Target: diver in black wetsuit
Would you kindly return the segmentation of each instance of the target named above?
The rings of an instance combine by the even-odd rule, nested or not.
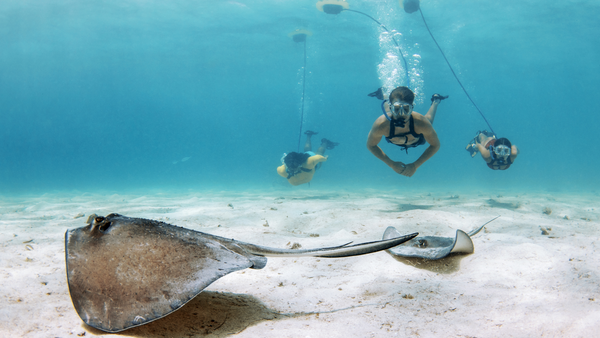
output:
[[[432,126],[437,111],[437,107],[442,100],[448,98],[435,93],[431,98],[432,104],[425,116],[413,111],[414,94],[408,87],[398,87],[391,92],[388,100],[381,103],[384,114],[375,121],[368,136],[367,147],[376,157],[388,165],[397,173],[408,177],[412,176],[420,166],[435,154],[439,149],[440,143],[436,133]],[[405,150],[427,143],[430,145],[415,162],[407,164],[399,161],[394,161],[389,158],[378,145],[383,136],[387,141],[400,147]],[[374,96],[380,99],[385,99],[381,88],[368,96]]]

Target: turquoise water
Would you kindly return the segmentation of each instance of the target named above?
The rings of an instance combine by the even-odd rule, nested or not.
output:
[[[508,137],[522,152],[509,171],[490,171],[480,158],[472,159],[463,148],[477,131],[488,128],[457,83],[425,27],[419,13],[406,14],[396,1],[348,1],[351,9],[369,14],[395,32],[409,62],[414,91],[418,92],[416,111],[426,113],[433,92],[451,96],[439,106],[434,126],[441,140],[441,150],[410,178],[397,175],[369,152],[364,144],[371,125],[380,113],[380,102],[366,95],[389,81],[403,83],[404,78],[391,79],[385,60],[389,53],[397,53],[374,21],[354,12],[328,15],[317,10],[314,1],[153,1],[110,0],[91,2],[64,0],[3,0],[0,7],[0,192],[6,195],[64,190],[216,189],[225,190],[293,188],[275,172],[283,153],[297,150],[301,114],[304,47],[287,36],[295,29],[309,29],[313,34],[306,42],[306,80],[302,128],[318,131],[317,142],[322,136],[340,143],[310,184],[292,189],[471,189],[501,190],[506,189],[595,192],[599,187],[596,99],[600,90],[600,21],[599,1],[497,1],[422,0],[421,8],[430,28],[458,76],[499,136]],[[421,147],[407,154],[382,142],[381,147],[395,160],[413,162],[425,148]]]

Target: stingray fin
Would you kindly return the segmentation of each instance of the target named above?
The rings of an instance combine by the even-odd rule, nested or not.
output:
[[[474,246],[472,240],[468,234],[461,230],[457,230],[453,246],[450,253],[461,253],[470,254],[474,252]]]
[[[401,235],[397,230],[395,227],[390,226],[388,227],[387,227],[384,233],[383,238],[384,240],[401,236]]]
[[[262,269],[266,266],[267,262],[268,261],[266,257],[260,256],[254,256],[254,255],[250,257],[247,258],[252,262],[253,265],[249,268],[254,269]]]

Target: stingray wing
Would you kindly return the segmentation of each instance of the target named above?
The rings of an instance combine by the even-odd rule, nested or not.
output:
[[[69,289],[74,306],[81,319],[88,325],[107,332],[117,332],[161,318],[178,309],[216,280],[234,271],[251,267],[255,264],[246,257],[229,249],[202,233],[157,222],[116,216],[112,218],[108,228],[103,231],[92,225],[67,231],[65,236],[67,275]]]
[[[456,232],[456,234],[453,247],[452,248],[451,253],[459,253],[470,254],[474,252],[474,246],[471,237],[466,233],[459,229]]]

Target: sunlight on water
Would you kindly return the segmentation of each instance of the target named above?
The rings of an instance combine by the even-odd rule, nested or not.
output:
[[[378,76],[386,94],[388,94],[395,88],[399,86],[407,86],[412,89],[415,94],[415,103],[422,103],[424,99],[423,88],[423,80],[421,76],[423,72],[420,62],[420,46],[416,43],[412,45],[407,44],[402,33],[396,30],[398,22],[394,19],[396,15],[393,10],[389,8],[380,8],[378,12],[381,22],[390,32],[382,30],[379,39],[379,45],[381,60],[377,66]],[[403,55],[408,67],[408,72],[405,68],[402,57]],[[406,75],[408,73],[408,80]]]
[[[401,85],[407,85],[407,80],[405,76],[406,71],[403,65],[402,59],[397,48],[394,44],[390,34],[387,32],[382,32],[379,39],[380,53],[382,55],[382,59],[378,65],[378,74],[385,92],[387,94],[395,88]],[[401,34],[397,34],[397,40],[401,41]]]
[[[395,31],[391,31],[403,51],[408,67],[409,84],[406,78],[406,71],[399,51],[389,33],[382,32],[379,39],[380,51],[382,58],[381,62],[377,66],[379,77],[387,95],[396,87],[408,85],[412,89],[415,94],[415,103],[422,103],[424,98],[423,89],[423,80],[421,76],[423,72],[420,62],[420,54],[416,53],[419,48],[418,43],[408,48],[402,43],[402,34]]]

